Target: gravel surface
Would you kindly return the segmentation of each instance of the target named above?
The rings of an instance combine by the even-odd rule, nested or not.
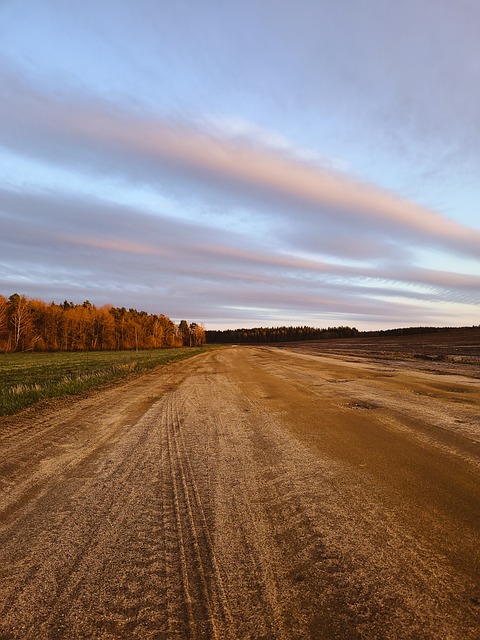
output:
[[[480,381],[467,369],[455,373],[421,370],[395,361],[358,359],[256,347],[233,347],[201,355],[98,390],[79,399],[56,402],[2,421],[0,436],[0,640],[152,638],[253,639],[471,639],[480,637]]]

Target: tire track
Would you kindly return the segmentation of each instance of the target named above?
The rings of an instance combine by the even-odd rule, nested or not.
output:
[[[188,435],[192,441],[191,450],[197,453],[191,457],[196,463],[195,470],[191,470],[192,477],[202,477],[201,460],[209,457],[208,449],[198,450],[201,445],[196,434],[201,423],[203,444],[211,437],[215,448],[212,464],[218,472],[209,496],[215,524],[211,537],[219,573],[223,577],[224,589],[230,596],[232,615],[234,622],[232,638],[301,638],[301,631],[292,619],[285,585],[279,579],[281,572],[278,560],[272,552],[271,539],[275,536],[265,515],[262,496],[268,491],[268,483],[259,475],[260,469],[252,469],[251,460],[254,454],[251,450],[250,422],[245,413],[245,398],[239,401],[238,390],[223,377],[213,376],[207,371],[203,379],[195,378],[195,385],[186,382],[183,399],[185,427],[180,433]],[[248,611],[250,615],[239,615],[240,610]],[[192,466],[188,454],[185,458]],[[208,408],[204,403],[208,396]]]
[[[165,562],[167,577],[167,592],[168,632],[169,637],[181,637],[190,638],[194,637],[195,627],[191,589],[187,566],[186,547],[178,487],[170,434],[171,427],[168,412],[162,411],[162,430],[165,434],[166,454],[162,459],[163,465],[163,519],[165,534],[164,538],[165,546]],[[181,583],[179,586],[177,576],[181,576]]]
[[[164,411],[168,458],[168,476],[171,483],[176,528],[179,542],[178,547],[184,596],[188,611],[188,622],[187,629],[188,637],[197,638],[211,638],[217,640],[221,638],[229,638],[232,619],[227,597],[217,563],[209,529],[196,480],[189,459],[189,455],[182,432],[178,408],[177,394],[167,396]]]
[[[181,471],[183,490],[187,505],[196,550],[202,570],[202,583],[209,598],[210,608],[214,623],[215,638],[228,638],[233,619],[222,577],[217,560],[198,485],[191,463],[180,420],[177,403],[171,403],[173,431],[173,439],[176,451],[176,459]],[[194,524],[197,519],[198,525]]]

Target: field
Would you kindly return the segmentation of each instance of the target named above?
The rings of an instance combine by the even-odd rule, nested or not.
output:
[[[442,362],[443,369],[448,368],[448,364],[465,364],[480,365],[480,326],[464,329],[456,329],[432,333],[396,336],[365,337],[289,343],[281,345],[291,349],[297,349],[320,353],[341,354],[349,353],[362,357],[372,357],[392,359],[414,359],[435,362]]]
[[[475,362],[479,347],[455,344],[447,334],[445,342],[434,346],[427,335],[422,346],[407,341],[332,343],[215,349],[63,400],[37,405],[2,419],[0,438],[0,637],[12,640],[148,639],[179,638],[214,640],[320,639],[359,640],[478,639],[480,612],[480,368]]]
[[[47,353],[28,353],[0,354],[0,416],[13,414],[42,399],[61,397],[80,393],[100,384],[163,364],[195,355],[204,349],[177,348],[172,349],[129,351],[67,353],[63,352]]]

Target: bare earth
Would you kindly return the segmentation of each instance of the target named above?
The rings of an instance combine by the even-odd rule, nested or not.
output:
[[[111,386],[80,399],[63,401],[4,420],[0,432],[0,639],[170,638],[241,639],[466,639],[480,638],[480,382],[477,367],[459,366],[453,371],[427,370],[414,363],[253,347],[234,347],[208,353]]]

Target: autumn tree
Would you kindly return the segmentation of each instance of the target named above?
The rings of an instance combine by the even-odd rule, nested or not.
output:
[[[190,328],[186,320],[181,320],[179,324],[179,332],[182,342],[183,346],[191,346],[191,339]]]
[[[22,350],[22,340],[28,326],[30,318],[29,304],[27,299],[24,295],[20,296],[17,292],[9,297],[7,305],[7,313],[13,346],[13,351]]]
[[[164,333],[164,347],[174,347],[179,345],[178,338],[177,328],[173,321],[162,313],[159,317],[160,324]]]
[[[28,304],[30,317],[29,331],[26,337],[26,348],[29,350],[37,350],[44,351],[49,349],[48,328],[48,322],[49,310],[46,304],[40,300],[30,300]]]
[[[2,295],[0,295],[0,351],[7,351],[8,335],[8,326],[7,303],[7,299]]]
[[[190,346],[196,346],[194,347],[202,346],[205,342],[205,331],[203,326],[196,323],[192,322],[189,327],[190,335]]]
[[[76,351],[118,349],[147,349],[204,344],[204,328],[194,322],[190,325],[183,320],[180,327],[164,314],[156,315],[134,309],[118,308],[108,305],[98,308],[87,300],[78,305],[66,300],[61,304],[51,303],[47,304],[41,300],[32,300],[15,293],[7,299],[0,295],[0,351],[48,350]]]

